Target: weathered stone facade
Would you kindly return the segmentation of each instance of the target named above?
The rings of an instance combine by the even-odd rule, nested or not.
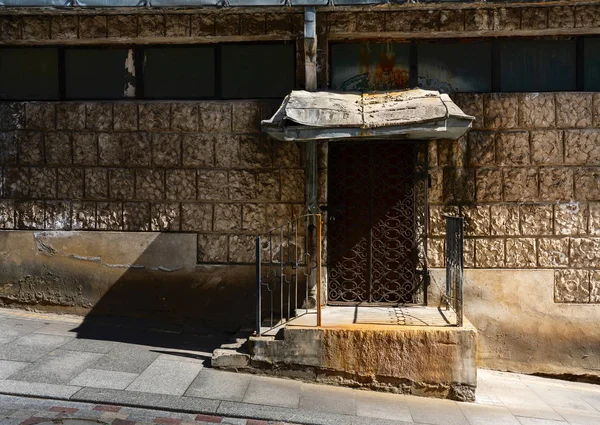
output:
[[[211,326],[228,320],[231,327],[252,321],[254,288],[252,261],[255,235],[304,212],[304,160],[302,146],[272,141],[260,133],[259,123],[279,104],[256,101],[126,101],[104,102],[0,102],[0,227],[0,231],[1,302],[64,311],[134,314],[200,320],[216,310]],[[480,330],[483,366],[529,372],[598,374],[584,347],[599,347],[597,333],[589,330],[598,318],[593,304],[600,300],[600,97],[598,93],[457,94],[454,101],[467,113],[477,117],[472,130],[463,140],[430,142],[430,187],[429,267],[444,267],[444,226],[441,213],[463,214],[466,221],[465,265],[468,269],[465,305],[469,320]],[[235,42],[288,41],[296,44],[296,88],[304,88],[303,9],[295,8],[208,8],[4,9],[0,10],[0,46],[178,45]],[[530,4],[401,4],[317,9],[318,86],[329,88],[329,42],[600,34],[600,6],[594,4],[554,2]],[[327,144],[319,145],[319,193],[322,204],[327,200]],[[561,345],[548,356],[540,348],[557,340]],[[543,288],[533,296],[520,292],[513,280],[532,293],[536,284]],[[189,258],[183,254],[194,246],[196,250]],[[544,306],[529,310],[528,302]],[[553,314],[554,321],[545,320],[543,314]],[[160,262],[168,250],[169,262]]]
[[[299,145],[274,142],[260,133],[260,120],[271,116],[277,101],[269,103],[253,101],[163,102],[118,101],[114,102],[13,102],[0,104],[2,186],[0,190],[0,228],[11,229],[144,231],[194,232],[198,234],[198,263],[249,263],[254,256],[246,247],[258,231],[263,231],[302,213],[304,172]],[[162,9],[133,9],[127,15],[108,8],[105,15],[67,9],[50,13],[43,9],[5,9],[0,16],[0,45],[73,45],[136,43],[174,44],[204,42],[243,41],[296,41],[297,56],[303,55],[303,9],[270,10],[260,13],[236,10],[219,11],[211,8],[166,12]],[[304,62],[297,60],[296,86],[304,85]]]
[[[41,9],[25,11],[6,9],[0,18],[0,27],[2,31],[2,41],[13,44],[18,41],[40,43],[44,40],[74,41],[78,44],[84,41],[107,39],[118,44],[127,38],[163,38],[163,42],[179,42],[186,38],[211,37],[237,37],[242,36],[269,39],[294,39],[303,34],[303,9],[262,8],[249,14],[247,10],[205,8],[200,10],[139,9],[131,8],[127,11],[109,8],[100,14],[96,11],[66,9],[51,12]]]
[[[442,214],[459,212],[465,219],[465,266],[472,268],[555,268],[555,302],[597,302],[597,297],[591,297],[592,277],[599,264],[598,213],[600,206],[600,157],[596,153],[600,140],[600,116],[592,106],[600,101],[600,95],[589,93],[555,93],[497,94],[457,94],[454,99],[464,111],[476,117],[472,132],[457,142],[430,142],[430,172],[432,176],[430,195],[430,267],[444,267],[444,222]]]
[[[0,255],[3,259],[0,283],[0,302],[61,311],[153,316],[176,320],[192,320],[212,326],[233,328],[252,321],[254,235],[286,222],[304,211],[304,176],[302,147],[292,143],[278,143],[260,133],[260,120],[271,116],[280,101],[145,101],[133,100],[90,102],[0,102],[0,229]],[[296,55],[295,87],[304,87],[303,8],[220,9],[212,8],[179,9],[163,8],[92,9],[3,8],[0,12],[0,46],[169,45],[283,41],[295,44]],[[167,265],[160,260],[162,250],[179,251],[180,261]],[[122,262],[114,258],[111,243],[130,248]],[[182,242],[177,247],[159,242],[162,233]],[[14,240],[28,241],[38,248],[29,253],[26,241],[15,247]],[[190,236],[196,240],[196,249],[188,253]],[[48,244],[36,242],[48,230]],[[222,310],[226,303],[236,312]],[[96,240],[96,245],[78,241]]]
[[[504,37],[593,34],[600,34],[600,6],[592,2],[588,4],[574,4],[569,2],[549,3],[540,2],[533,4],[480,3],[476,7],[468,2],[460,1],[450,6],[446,3],[409,3],[401,5],[379,5],[375,7],[336,7],[334,11],[326,9],[317,13],[319,53],[317,60],[319,64],[319,87],[325,89],[329,87],[329,41],[368,40],[375,42],[383,40],[408,40],[495,37]],[[504,116],[503,109],[498,112]]]
[[[7,103],[0,105],[1,110],[2,192],[0,203],[0,227],[4,229],[146,231],[192,232],[198,234],[198,263],[248,263],[253,259],[245,245],[252,246],[252,236],[302,213],[304,172],[302,168],[300,147],[295,144],[277,142],[260,133],[260,120],[271,115],[273,105],[251,102],[92,103]]]

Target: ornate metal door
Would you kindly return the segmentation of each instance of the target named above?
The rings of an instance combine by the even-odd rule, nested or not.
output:
[[[328,300],[332,303],[399,303],[418,302],[422,300],[426,273],[425,256],[425,247],[427,199],[427,143],[405,143],[397,142],[365,143],[329,143],[328,188]]]

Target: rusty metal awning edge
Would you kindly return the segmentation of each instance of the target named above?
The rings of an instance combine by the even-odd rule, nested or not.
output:
[[[419,124],[412,126],[400,126],[368,128],[364,129],[351,127],[336,127],[332,128],[297,126],[290,126],[283,128],[272,127],[263,124],[263,131],[277,140],[295,142],[306,142],[311,140],[328,141],[342,139],[359,139],[363,140],[376,139],[428,140],[447,139],[455,140],[463,136],[471,127],[472,120],[451,117],[445,120]]]
[[[355,139],[359,140],[378,139],[426,140],[443,139],[458,139],[471,128],[474,117],[465,114],[450,98],[447,94],[418,89],[400,91],[369,93],[347,93],[294,91],[286,97],[272,118],[262,121],[262,130],[277,140],[303,142],[312,140],[329,141],[339,139]]]

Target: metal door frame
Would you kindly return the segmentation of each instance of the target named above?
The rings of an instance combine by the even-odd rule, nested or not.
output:
[[[347,144],[370,146],[376,146],[380,144],[400,143],[405,144],[414,144],[414,157],[412,177],[412,186],[414,190],[413,199],[413,221],[414,239],[412,243],[412,251],[414,270],[413,282],[410,294],[411,301],[403,302],[372,302],[373,287],[372,240],[368,242],[368,267],[367,271],[369,300],[355,301],[332,300],[330,294],[332,283],[330,269],[332,265],[329,260],[327,268],[329,277],[327,294],[329,305],[355,305],[384,306],[404,304],[426,304],[427,300],[428,273],[427,268],[428,205],[428,190],[429,186],[428,163],[428,143],[424,141],[384,140],[368,141],[330,142],[330,148],[336,145]],[[374,178],[371,174],[375,166],[373,155],[369,155],[369,179]],[[328,198],[330,195],[330,180],[333,176],[328,174]],[[369,214],[372,214],[372,199],[370,197]],[[331,249],[332,244],[328,240],[327,249]],[[372,238],[372,229],[369,233],[369,238]],[[332,256],[328,254],[328,260]],[[369,217],[369,222],[373,221]]]

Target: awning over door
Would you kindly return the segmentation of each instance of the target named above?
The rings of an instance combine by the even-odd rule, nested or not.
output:
[[[271,119],[262,121],[263,131],[279,140],[294,141],[345,139],[385,139],[389,138],[418,140],[445,139],[456,139],[462,136],[471,126],[474,117],[467,115],[445,94],[434,91],[411,89],[412,90],[369,93],[348,93],[293,91],[287,96],[278,110]]]

